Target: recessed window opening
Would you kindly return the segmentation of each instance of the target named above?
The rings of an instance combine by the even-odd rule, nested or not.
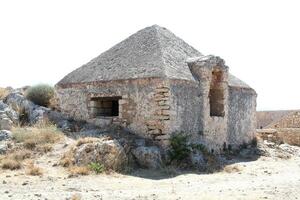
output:
[[[223,75],[221,71],[213,71],[212,74],[212,78],[210,86],[209,94],[210,112],[210,116],[214,116],[223,117],[224,115],[224,88],[222,87],[222,83]]]
[[[95,98],[91,98],[91,107],[92,113],[94,117],[99,117],[104,116],[106,117],[119,116],[119,100],[122,98],[120,97],[93,97]]]

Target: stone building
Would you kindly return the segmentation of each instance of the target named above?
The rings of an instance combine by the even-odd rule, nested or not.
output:
[[[215,56],[205,56],[165,28],[155,25],[139,31],[66,76],[56,85],[56,93],[61,110],[76,119],[86,120],[101,126],[113,123],[118,123],[139,135],[153,140],[164,147],[168,144],[171,134],[182,132],[189,135],[191,142],[203,144],[212,151],[218,152],[229,145],[233,148],[252,140],[255,132],[256,122],[256,92],[246,84],[230,74],[224,60]]]

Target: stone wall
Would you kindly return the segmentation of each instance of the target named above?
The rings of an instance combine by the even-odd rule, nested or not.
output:
[[[288,115],[296,111],[297,110],[279,110],[277,111],[259,111],[256,113],[257,121],[257,128],[265,128],[269,125],[278,121]]]
[[[272,123],[267,126],[266,128],[300,128],[300,111],[293,111],[295,112],[291,112],[283,117],[279,120]]]
[[[243,143],[249,143],[253,139],[255,135],[256,121],[256,94],[253,90],[249,89],[230,87],[229,90],[229,108],[228,131],[228,143],[234,148],[238,146]]]
[[[257,135],[264,140],[270,141],[276,143],[287,143],[287,144],[300,146],[300,128],[279,128],[277,129],[258,129],[257,131]]]
[[[149,79],[138,80],[140,79],[116,81],[66,85],[63,87],[56,86],[56,95],[62,112],[68,114],[78,120],[87,120],[100,126],[112,123],[117,123],[128,128],[135,133],[142,136],[158,140],[165,140],[169,127],[166,125],[170,117],[170,110],[169,99],[170,95],[168,83],[167,81],[160,79]],[[116,97],[114,96],[122,97],[119,101],[119,116],[115,117],[99,117],[95,118],[92,113],[91,104],[91,98],[100,97]]]

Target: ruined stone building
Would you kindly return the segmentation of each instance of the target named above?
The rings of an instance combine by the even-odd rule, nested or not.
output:
[[[256,126],[256,92],[246,84],[229,73],[223,59],[215,56],[205,56],[169,31],[168,29],[155,25],[143,29],[134,34],[84,65],[65,76],[56,86],[56,92],[61,110],[76,119],[86,120],[99,125],[118,123],[135,133],[144,137],[152,139],[162,146],[167,145],[171,134],[182,132],[189,135],[191,142],[204,144],[208,148],[217,152],[228,146],[236,147],[243,143],[249,143],[253,138]]]

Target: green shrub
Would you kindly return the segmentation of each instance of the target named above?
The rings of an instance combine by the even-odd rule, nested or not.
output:
[[[176,134],[171,137],[170,142],[170,149],[168,153],[169,153],[170,161],[181,161],[188,157],[191,151],[191,149],[188,144],[188,136],[184,135],[181,132],[180,134]]]
[[[208,154],[209,152],[206,147],[202,144],[193,144],[191,145],[192,149],[193,149],[197,150],[203,153],[204,154]]]
[[[95,172],[97,174],[102,173],[104,170],[105,169],[103,165],[98,163],[92,162],[87,166],[91,169],[89,170],[91,170]]]
[[[47,107],[50,103],[50,99],[52,99],[54,95],[54,89],[52,86],[45,84],[39,84],[29,88],[26,92],[26,98],[30,100],[34,103],[38,105]]]

